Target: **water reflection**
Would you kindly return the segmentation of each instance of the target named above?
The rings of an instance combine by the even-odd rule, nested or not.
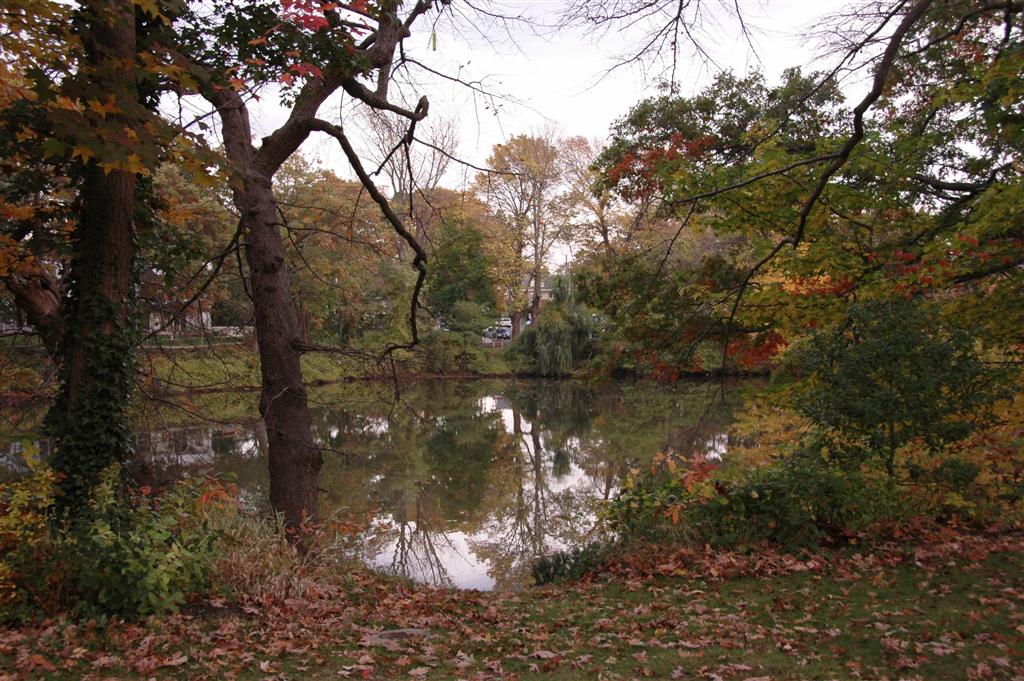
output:
[[[388,386],[340,386],[315,395],[314,436],[324,451],[325,464],[321,480],[323,512],[357,516],[369,521],[356,546],[366,563],[385,571],[433,584],[482,589],[512,589],[527,583],[534,558],[586,542],[594,527],[594,500],[612,498],[628,469],[647,462],[657,451],[671,450],[717,458],[727,452],[731,405],[722,402],[716,385],[696,384],[668,387],[644,383],[597,387],[574,382],[531,381],[527,382],[428,382],[405,388],[397,402]],[[265,435],[258,422],[231,425],[185,424],[172,427],[151,421],[138,433],[136,444],[155,480],[170,480],[187,472],[235,475],[244,501],[259,510],[267,497]]]

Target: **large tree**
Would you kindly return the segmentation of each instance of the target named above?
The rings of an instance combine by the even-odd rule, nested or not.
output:
[[[654,194],[676,214],[682,238],[691,228],[710,229],[719,240],[736,238],[732,248],[710,253],[697,267],[674,267],[674,252],[686,238],[672,239],[670,250],[647,264],[658,277],[607,278],[608,287],[635,292],[612,301],[624,322],[639,329],[647,324],[688,341],[711,333],[729,340],[723,356],[758,355],[736,335],[754,331],[763,349],[781,344],[774,330],[790,336],[841,321],[852,298],[931,297],[941,301],[951,318],[970,319],[976,330],[1004,347],[1019,342],[1022,250],[1019,226],[1020,132],[1021,17],[1024,5],[1012,2],[985,3],[921,1],[881,3],[872,14],[853,11],[835,21],[843,40],[837,70],[806,76],[791,71],[778,87],[767,87],[757,79],[720,78],[715,87],[690,99],[669,94],[641,102],[620,125],[602,160],[604,181],[626,198]],[[870,90],[847,108],[838,97],[836,75],[845,68],[861,69],[870,76]],[[696,337],[683,332],[694,321],[699,324]]]
[[[311,419],[300,363],[301,353],[313,349],[303,341],[291,285],[280,210],[274,188],[274,176],[310,135],[316,131],[335,138],[371,198],[415,254],[413,264],[420,271],[409,317],[413,342],[416,337],[416,300],[425,270],[426,255],[369,176],[342,126],[317,117],[321,106],[339,91],[365,105],[403,117],[412,129],[428,113],[425,96],[413,109],[388,101],[388,87],[398,45],[409,35],[413,24],[433,7],[431,0],[420,0],[406,10],[395,0],[339,6],[297,2],[239,2],[221,0],[198,5],[185,15],[177,27],[178,42],[170,48],[179,68],[194,80],[194,90],[215,108],[232,177],[233,203],[239,215],[239,232],[244,236],[262,375],[261,413],[267,425],[271,504],[291,527],[318,517],[317,480],[323,458],[311,435]],[[263,83],[275,80],[281,84],[289,114],[284,124],[254,144],[250,111],[251,96]],[[377,86],[369,89],[362,79],[373,76]]]
[[[5,165],[3,247],[13,267],[4,268],[4,282],[53,355],[61,360],[61,388],[46,423],[55,445],[53,466],[63,474],[58,505],[74,513],[81,509],[100,472],[113,462],[124,461],[131,450],[127,410],[133,373],[132,350],[136,335],[135,299],[139,232],[151,224],[149,177],[170,142],[169,127],[155,114],[161,74],[154,67],[152,48],[169,27],[168,8],[154,1],[143,6],[129,0],[84,0],[75,4],[6,2],[3,9],[7,26],[0,45],[5,72],[11,76],[0,103],[0,155]]]
[[[632,249],[654,225],[658,211],[658,197],[652,194],[626,201],[616,194],[608,184],[603,182],[596,163],[604,148],[603,142],[573,135],[560,141],[559,152],[562,159],[563,180],[566,186],[564,198],[571,226],[569,232],[573,244],[587,250],[597,249],[612,255],[621,251]]]
[[[506,269],[504,281],[511,307],[513,336],[518,336],[522,314],[528,310],[536,320],[540,310],[541,292],[547,257],[556,241],[562,236],[568,217],[557,200],[561,184],[561,161],[554,134],[546,133],[538,136],[519,135],[502,144],[495,145],[487,164],[492,172],[480,174],[476,181],[477,191],[503,224],[503,236],[511,261]]]

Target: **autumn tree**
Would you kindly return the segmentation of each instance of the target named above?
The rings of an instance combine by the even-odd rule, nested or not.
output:
[[[665,95],[641,102],[615,126],[613,139],[598,158],[598,187],[627,202],[644,206],[655,200],[663,218],[638,239],[637,248],[587,257],[577,271],[583,299],[603,311],[613,323],[621,345],[636,368],[659,376],[722,368],[725,343],[736,340],[726,359],[733,367],[752,368],[761,362],[760,350],[778,350],[779,340],[770,321],[774,309],[758,308],[748,317],[732,319],[732,297],[761,253],[774,244],[800,194],[799,174],[739,189],[715,201],[711,195],[690,203],[687,194],[726,185],[749,170],[747,164],[787,164],[829,139],[842,112],[834,86],[820,87],[813,97],[800,100],[815,80],[791,70],[779,86],[769,87],[760,76],[720,75],[711,86],[689,98]],[[778,129],[771,142],[759,146],[751,131]]]
[[[596,163],[604,148],[603,142],[573,135],[560,141],[559,148],[563,166],[563,179],[567,187],[564,198],[567,202],[571,227],[570,232],[573,243],[587,249],[598,248],[608,253],[614,253],[623,248],[632,248],[635,238],[656,221],[658,207],[657,196],[650,194],[627,202],[614,193],[607,183],[603,183]]]
[[[556,141],[551,133],[536,137],[520,135],[494,147],[488,165],[492,172],[482,174],[476,178],[477,191],[502,223],[502,236],[510,259],[502,280],[511,303],[513,336],[518,336],[522,314],[529,311],[535,320],[540,311],[540,297],[546,259],[555,243],[563,234],[567,218],[556,199],[561,186],[561,163]]]
[[[300,330],[305,343],[321,344],[339,341],[346,348],[365,330],[370,319],[376,319],[387,312],[388,327],[401,327],[405,322],[404,314],[392,314],[393,302],[409,296],[415,275],[402,265],[394,241],[394,231],[381,216],[379,206],[371,200],[361,183],[339,178],[332,170],[312,164],[296,153],[281,168],[277,176],[276,191],[286,245],[286,261],[291,272]]]
[[[271,503],[290,527],[317,516],[317,482],[322,456],[311,435],[311,419],[299,360],[302,352],[313,349],[304,344],[295,305],[274,181],[278,170],[315,131],[336,140],[371,199],[414,253],[413,263],[419,272],[408,319],[413,340],[417,336],[416,308],[427,256],[370,177],[343,126],[318,118],[318,112],[327,99],[340,91],[370,107],[396,114],[408,121],[411,129],[428,114],[425,96],[411,110],[387,99],[388,87],[399,44],[410,34],[413,24],[433,8],[431,0],[420,0],[403,13],[399,2],[359,3],[343,7],[300,2],[273,3],[220,0],[190,9],[178,24],[177,40],[169,49],[178,67],[194,81],[193,91],[208,101],[219,118],[226,159],[231,166],[233,203],[240,216],[240,232],[244,235],[262,372],[260,411],[267,425]],[[289,114],[284,124],[254,145],[248,96],[268,80],[280,83]],[[361,79],[373,76],[377,84],[368,88]]]
[[[46,116],[47,105],[53,106],[55,85],[73,70],[81,50],[80,38],[68,30],[73,10],[70,6],[48,2],[28,3],[11,1],[2,3],[4,27],[0,34],[0,163],[3,179],[0,183],[0,277],[18,309],[37,330],[46,349],[53,357],[59,353],[64,325],[61,309],[62,287],[58,271],[60,260],[67,255],[66,225],[73,221],[73,186],[69,179],[70,163],[48,154],[44,143],[52,131]],[[35,82],[30,74],[39,74],[46,82]],[[39,88],[51,96],[40,98]]]
[[[152,49],[169,28],[173,9],[156,2],[142,4],[117,0],[99,0],[70,6],[59,3],[6,3],[4,9],[11,30],[3,35],[3,61],[13,77],[0,114],[2,155],[11,172],[5,188],[7,249],[26,255],[5,271],[5,285],[35,325],[51,353],[61,359],[61,389],[46,421],[56,449],[51,463],[62,475],[58,507],[78,513],[102,470],[131,452],[127,408],[133,374],[132,350],[138,336],[136,318],[137,237],[151,225],[150,176],[170,144],[172,129],[155,112],[163,75],[156,67]]]
[[[923,296],[941,298],[947,310],[965,313],[977,322],[976,328],[1005,344],[1016,336],[1007,320],[1016,317],[1022,244],[1012,216],[1019,187],[1019,123],[1010,111],[1020,100],[1020,6],[1011,2],[976,7],[973,3],[924,1],[882,3],[876,12],[849,11],[831,21],[841,41],[836,47],[840,64],[832,71],[805,77],[791,72],[779,87],[734,98],[740,79],[719,80],[715,89],[695,98],[663,97],[641,102],[618,128],[603,158],[605,179],[624,195],[658,194],[684,224],[696,216],[720,235],[741,234],[748,246],[745,257],[732,263],[733,272],[694,309],[718,309],[725,331],[766,324],[794,332],[840,320],[849,297]],[[870,90],[848,108],[840,104],[834,76],[848,67],[870,74]]]

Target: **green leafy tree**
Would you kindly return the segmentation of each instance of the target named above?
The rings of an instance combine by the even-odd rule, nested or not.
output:
[[[932,306],[911,299],[852,305],[844,322],[833,329],[817,333],[791,355],[791,362],[805,378],[795,391],[794,406],[814,423],[819,443],[827,449],[829,459],[842,463],[856,463],[876,457],[891,477],[897,474],[897,452],[913,443],[937,455],[948,444],[966,438],[974,429],[993,423],[992,405],[1001,397],[1007,397],[1005,377],[986,366],[977,353],[975,340],[968,334],[943,322]]]
[[[439,240],[433,252],[431,273],[427,281],[426,303],[433,313],[443,319],[449,317],[456,303],[463,301],[474,303],[486,310],[493,310],[496,303],[495,286],[491,273],[492,264],[486,253],[484,245],[484,235],[471,224],[460,220],[449,220],[443,224]]]
[[[635,202],[656,196],[665,211],[683,224],[648,256],[655,281],[639,279],[610,302],[609,319],[637,330],[622,337],[642,338],[647,327],[659,332],[656,351],[674,360],[699,349],[692,339],[718,336],[729,345],[752,333],[754,342],[790,340],[842,321],[849,298],[881,300],[921,295],[938,303],[946,314],[967,318],[984,342],[1007,350],[1019,344],[1024,244],[1020,230],[1021,155],[1020,86],[1024,66],[1019,6],[921,0],[884,3],[885,13],[848,14],[843,48],[852,67],[871,74],[871,90],[855,103],[844,104],[831,74],[804,75],[789,70],[778,86],[768,87],[760,77],[723,76],[696,97],[665,96],[643,101],[615,128],[614,137],[599,160],[603,186]],[[711,232],[707,261],[718,260],[717,276],[686,277],[673,287],[680,270],[700,271],[675,253],[690,244],[689,233]],[[625,279],[610,262],[592,269],[611,284]],[[678,344],[665,347],[671,321],[676,321]],[[871,52],[881,35],[885,54]],[[588,296],[601,288],[600,283],[583,287]],[[672,298],[683,303],[672,312]]]

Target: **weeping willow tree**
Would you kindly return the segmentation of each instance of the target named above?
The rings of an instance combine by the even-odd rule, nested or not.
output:
[[[542,309],[536,322],[517,338],[509,350],[510,356],[522,364],[524,368],[544,376],[556,376],[568,374],[582,361],[591,357],[592,353],[591,339],[593,327],[590,313],[582,306],[575,302],[570,280],[565,277],[556,277],[553,283],[552,298]]]

